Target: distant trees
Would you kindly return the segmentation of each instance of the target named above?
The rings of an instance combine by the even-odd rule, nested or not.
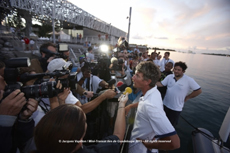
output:
[[[20,14],[14,10],[12,10],[10,14],[8,16],[8,23],[10,27],[20,28],[21,29],[25,27],[25,23],[24,23]]]

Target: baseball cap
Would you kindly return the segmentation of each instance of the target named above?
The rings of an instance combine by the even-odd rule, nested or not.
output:
[[[72,64],[69,60],[67,63],[64,59],[60,58],[56,58],[56,59],[51,60],[48,65],[47,68],[49,72],[54,72],[56,70],[63,70],[63,68],[66,69]]]

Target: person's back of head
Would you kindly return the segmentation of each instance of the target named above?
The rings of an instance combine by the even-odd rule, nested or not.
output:
[[[35,128],[34,134],[34,138],[37,149],[37,152],[42,153],[56,153],[71,152],[75,150],[77,146],[78,146],[82,145],[75,141],[76,140],[82,140],[86,131],[86,118],[84,113],[81,108],[75,105],[69,104],[64,104],[66,105],[61,105],[52,110],[45,115],[40,121]],[[71,141],[71,143],[63,142],[61,141]]]
[[[88,47],[88,52],[92,52],[92,47]]]

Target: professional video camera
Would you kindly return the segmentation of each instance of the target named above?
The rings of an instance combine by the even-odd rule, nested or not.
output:
[[[4,78],[7,84],[5,88],[4,94],[2,99],[3,99],[9,95],[12,92],[17,89],[20,89],[25,95],[25,97],[29,98],[48,97],[54,97],[52,96],[56,95],[56,82],[45,82],[41,84],[29,86],[22,86],[22,84],[23,83],[19,82],[19,67],[26,67],[30,66],[30,62],[29,58],[25,57],[21,57],[19,58],[11,58],[10,60],[6,61],[6,67],[4,71]]]
[[[66,44],[58,44],[57,47],[58,52],[55,52],[57,53],[51,51],[46,48],[40,48],[40,51],[46,54],[45,59],[49,59],[50,57],[54,56],[58,58],[58,57],[61,58],[65,59],[69,58],[63,53],[69,51],[68,45]]]
[[[37,79],[34,84],[39,84],[50,81],[48,80],[50,79],[43,79],[43,77],[48,76],[51,78],[56,78],[55,82],[57,82],[59,80],[62,85],[62,89],[59,91],[62,92],[63,90],[63,88],[68,87],[72,89],[76,89],[76,72],[70,72],[70,70],[56,70],[55,72],[49,73],[41,73],[33,74],[25,73],[20,76],[20,81],[22,82],[26,82],[33,79]],[[67,78],[59,78],[65,75],[69,75],[68,76]]]
[[[37,98],[44,97],[48,98],[53,97],[59,93],[62,92],[64,87],[69,87],[72,89],[76,89],[75,84],[76,86],[76,73],[72,73],[71,74],[69,70],[62,70],[56,71],[52,73],[46,73],[30,74],[26,73],[22,75],[19,75],[19,71],[18,67],[27,67],[31,64],[29,58],[12,58],[6,62],[6,66],[4,74],[5,80],[7,84],[6,88],[5,86],[4,98],[10,94],[12,92],[17,89],[19,89],[24,93],[26,98]],[[22,86],[21,82],[25,82],[37,78],[36,84],[34,85],[26,86]],[[54,81],[49,82],[47,79],[43,79],[44,76],[56,77],[56,80]],[[58,79],[62,85],[62,90],[56,89],[56,86]],[[68,73],[68,77],[64,79],[58,78],[62,76],[67,75]]]
[[[112,50],[115,52],[120,52],[124,50],[128,50],[129,48],[129,44],[125,39],[124,37],[120,37],[118,40],[117,47]]]
[[[57,45],[58,47],[58,49],[59,57],[64,59],[68,59],[69,57],[63,53],[70,51],[69,50],[68,44],[65,44],[61,43]]]

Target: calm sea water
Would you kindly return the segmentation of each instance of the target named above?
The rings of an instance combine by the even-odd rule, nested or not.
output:
[[[208,129],[216,138],[219,138],[218,133],[223,120],[227,111],[230,106],[230,57],[216,56],[212,55],[194,54],[183,53],[175,52],[170,52],[170,58],[176,62],[181,61],[186,62],[188,67],[185,74],[195,79],[196,82],[201,86],[202,92],[199,96],[189,100],[185,104],[181,115],[195,127],[200,127]],[[171,152],[176,153],[192,153],[192,144],[191,133],[194,129],[189,125],[181,118],[180,119],[176,129],[181,141],[181,148]],[[164,55],[163,50],[160,55]]]

